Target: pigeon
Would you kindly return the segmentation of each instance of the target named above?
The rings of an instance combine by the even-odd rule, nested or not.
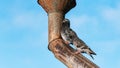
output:
[[[70,23],[69,19],[64,19],[62,22],[61,32],[61,36],[63,40],[64,40],[66,44],[71,44],[75,46],[76,48],[76,50],[75,54],[84,53],[85,53],[91,56],[92,59],[94,59],[92,55],[96,55],[96,53],[91,50],[85,43],[85,42],[80,39],[75,32],[76,31],[73,31],[70,27]]]

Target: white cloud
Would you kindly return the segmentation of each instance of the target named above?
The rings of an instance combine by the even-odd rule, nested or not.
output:
[[[120,43],[119,40],[108,40],[104,41],[101,41],[93,43],[94,45],[98,45],[94,47],[98,49],[99,47],[98,53],[99,51],[102,55],[102,53],[107,54],[112,54],[116,53],[119,49],[120,45],[119,47]]]
[[[118,67],[117,67],[117,62],[118,64],[120,54],[118,53],[120,46],[119,47],[120,43],[119,40],[109,40],[111,41],[107,40],[106,41],[102,41],[96,42],[93,44],[97,46],[93,47],[97,49],[95,50],[97,54],[96,58],[95,56],[95,61],[100,67],[105,68],[110,68],[109,66],[109,64],[114,64],[111,68],[113,68],[115,65],[116,67],[115,68],[120,68]],[[108,62],[109,60],[109,63]],[[114,62],[116,63],[113,63]],[[119,67],[119,64],[118,65]]]
[[[116,60],[118,61],[116,65],[116,68],[119,68],[120,66],[120,59]]]
[[[23,63],[27,65],[29,65],[33,64],[33,60],[29,58],[25,58],[24,60],[23,58]]]
[[[23,27],[36,28],[37,27],[41,28],[39,27],[45,24],[47,24],[47,18],[44,13],[43,15],[38,13],[39,14],[32,12],[34,13],[30,12],[32,13],[27,12],[29,13],[25,12],[27,13],[21,13],[14,16],[13,20],[13,24],[14,26],[22,28]],[[45,22],[45,23],[44,24],[44,22]]]
[[[103,10],[103,14],[102,14],[105,19],[113,22],[119,22],[120,21],[119,17],[120,19],[120,8],[118,7],[116,8],[107,8]]]
[[[95,28],[99,26],[99,24],[98,20],[95,16],[91,16],[84,14],[80,16],[74,16],[70,17],[71,19],[70,18],[71,23],[71,27],[76,29],[80,29],[78,30],[82,29],[83,30],[82,28],[86,28],[87,29],[91,27],[94,29]],[[93,26],[94,26],[94,27],[93,28]]]
[[[119,3],[115,6],[117,7],[111,8],[113,7],[104,7],[103,11],[102,9],[102,14],[103,20],[104,18],[106,22],[107,20],[108,24],[109,24],[115,28],[115,30],[120,31],[120,25],[119,27],[120,23],[120,4],[119,6],[120,3]]]

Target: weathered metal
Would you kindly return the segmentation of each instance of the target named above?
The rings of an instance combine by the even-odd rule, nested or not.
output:
[[[76,0],[38,0],[38,2],[44,9],[48,14],[54,12],[61,12],[66,13],[72,8],[76,6]]]
[[[52,50],[52,51],[55,55],[55,57],[65,64],[68,68],[100,68],[98,66],[83,56],[84,55],[79,54],[79,55],[74,53],[75,51],[73,48],[68,45],[66,45],[64,41],[61,39],[56,39],[55,41],[51,42],[51,44],[49,46],[50,50]]]
[[[60,38],[60,35],[61,23],[65,15],[68,11],[74,7],[75,7],[76,3],[75,0],[38,0],[38,2],[43,8],[47,13],[48,15],[49,27],[48,25],[49,29],[48,28],[49,32],[49,42],[57,38]]]
[[[61,29],[61,24],[64,18],[66,13],[76,5],[76,0],[38,0],[38,2],[43,8],[47,13],[48,15],[48,21],[49,21],[48,23],[49,39],[48,38],[49,42],[49,49],[54,53],[55,57],[65,64],[68,68],[99,68],[99,67],[90,61],[80,54],[81,55],[78,55],[74,54],[74,49],[70,47],[71,46],[65,44],[63,40],[62,41],[60,33]]]

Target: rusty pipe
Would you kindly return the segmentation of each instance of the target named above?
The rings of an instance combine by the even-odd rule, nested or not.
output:
[[[48,16],[48,23],[49,27],[48,25],[48,32],[49,30],[48,34],[49,32],[48,37],[49,37],[48,40],[50,42],[53,40],[61,37],[60,33],[61,27],[61,23],[64,18],[66,13],[71,9],[74,7],[75,7],[76,3],[76,1],[74,0],[38,0],[38,4],[42,6],[43,9],[47,12]]]

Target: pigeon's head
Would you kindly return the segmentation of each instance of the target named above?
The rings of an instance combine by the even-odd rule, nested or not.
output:
[[[65,27],[70,27],[70,21],[68,19],[64,19],[62,23],[62,26]]]

